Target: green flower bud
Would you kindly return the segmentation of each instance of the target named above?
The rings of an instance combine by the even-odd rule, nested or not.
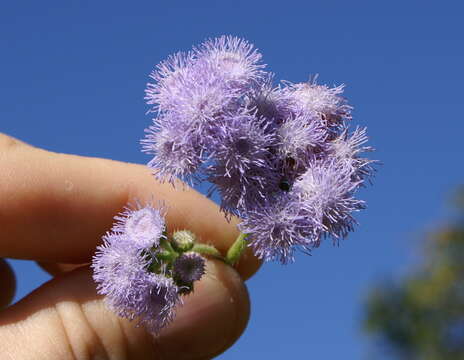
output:
[[[196,235],[192,232],[188,230],[179,230],[181,231],[177,231],[172,235],[172,239],[171,242],[173,247],[176,251],[183,252],[189,251],[193,247],[195,242],[196,242]]]

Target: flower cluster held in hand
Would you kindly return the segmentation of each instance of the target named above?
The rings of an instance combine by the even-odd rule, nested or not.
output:
[[[264,260],[278,260],[284,263],[293,261],[295,248],[307,251],[318,246],[324,237],[344,238],[355,225],[354,212],[364,208],[364,202],[354,197],[356,192],[372,174],[372,161],[361,156],[361,152],[373,150],[365,145],[367,138],[365,129],[359,128],[350,133],[348,129],[352,108],[342,96],[343,86],[331,87],[317,84],[315,80],[296,84],[284,82],[274,86],[273,77],[261,62],[261,54],[249,43],[239,38],[225,36],[206,42],[186,53],[178,53],[159,64],[151,76],[154,81],[146,88],[146,99],[156,115],[143,143],[144,151],[155,155],[149,164],[159,180],[172,182],[177,178],[189,181],[208,181],[213,184],[212,191],[219,191],[221,198],[221,206],[226,215],[238,215],[242,221],[239,227],[257,256]]]
[[[187,231],[176,231],[171,238],[167,236],[165,229],[165,222],[161,211],[150,206],[141,207],[138,203],[135,209],[128,208],[120,215],[116,217],[117,221],[110,232],[103,237],[103,245],[99,246],[93,259],[94,279],[97,284],[97,289],[100,294],[105,295],[106,303],[120,316],[132,320],[136,319],[150,331],[156,334],[174,319],[176,305],[183,303],[180,296],[190,293],[193,289],[193,283],[201,278],[205,271],[205,259],[196,252],[192,252],[195,240],[194,235]]]
[[[372,149],[366,145],[366,130],[360,127],[349,133],[352,108],[342,96],[343,86],[331,87],[317,84],[315,80],[296,84],[285,82],[273,85],[273,74],[266,71],[260,55],[251,44],[239,38],[223,36],[206,42],[186,53],[178,53],[159,64],[151,76],[154,81],[146,88],[146,98],[155,116],[143,142],[144,151],[155,155],[148,165],[159,180],[173,182],[178,178],[192,182],[207,181],[212,184],[211,192],[218,191],[221,197],[221,207],[227,217],[235,215],[241,218],[240,235],[225,256],[212,246],[196,243],[196,236],[187,229],[168,235],[161,211],[150,206],[129,208],[116,218],[117,222],[105,237],[93,260],[94,278],[98,285],[98,291],[117,314],[131,320],[136,319],[156,334],[173,319],[176,306],[182,303],[182,296],[192,292],[194,284],[205,273],[205,255],[217,257],[232,265],[238,261],[246,245],[251,246],[257,256],[264,260],[277,260],[284,263],[293,262],[295,249],[306,251],[318,246],[324,237],[343,238],[355,227],[353,213],[365,207],[364,202],[355,197],[356,192],[373,175],[372,161],[360,155]]]

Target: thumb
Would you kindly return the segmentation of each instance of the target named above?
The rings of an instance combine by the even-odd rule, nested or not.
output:
[[[21,359],[47,360],[88,359],[112,359],[116,360],[131,359],[199,359],[210,358],[220,353],[230,346],[242,333],[247,323],[249,315],[249,303],[247,291],[240,277],[231,267],[217,261],[209,261],[206,273],[196,287],[194,293],[184,298],[186,303],[177,310],[177,315],[173,323],[163,330],[156,338],[134,323],[120,318],[107,309],[101,298],[96,292],[90,269],[85,267],[61,275],[45,284],[20,302],[0,313],[0,352],[4,360]]]

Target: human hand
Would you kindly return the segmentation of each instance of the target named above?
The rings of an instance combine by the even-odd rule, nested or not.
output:
[[[0,133],[0,164],[2,171],[0,182],[0,257],[36,260],[55,277],[18,303],[0,311],[0,352],[2,360],[19,359],[49,360],[90,359],[209,359],[227,349],[243,332],[249,318],[249,302],[247,292],[242,280],[250,277],[258,269],[259,263],[248,251],[241,259],[236,271],[220,261],[208,261],[207,271],[192,294],[185,298],[185,305],[179,308],[175,321],[156,338],[134,323],[118,317],[105,307],[101,297],[96,294],[95,285],[88,264],[102,235],[111,227],[113,217],[132,199],[164,201],[167,208],[167,222],[169,231],[186,228],[198,234],[203,241],[213,243],[223,254],[237,236],[234,222],[228,223],[215,204],[189,187],[182,191],[167,184],[158,184],[145,166],[107,160],[54,153],[35,148]],[[11,300],[14,290],[14,278],[10,268],[2,261],[0,268],[2,286],[0,305],[6,306]]]

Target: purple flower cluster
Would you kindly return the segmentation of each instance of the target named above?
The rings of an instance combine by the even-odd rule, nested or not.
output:
[[[141,207],[138,203],[135,209],[128,208],[115,218],[117,221],[110,232],[103,237],[103,244],[98,247],[92,263],[94,272],[93,277],[97,285],[98,292],[105,296],[105,301],[115,313],[130,320],[138,319],[139,324],[145,326],[151,333],[157,333],[174,319],[176,306],[182,304],[180,295],[190,293],[194,281],[199,280],[204,273],[205,261],[203,257],[197,254],[193,257],[188,253],[179,255],[170,267],[168,261],[163,261],[160,257],[166,254],[167,238],[165,234],[165,224],[162,212],[150,206]]]
[[[364,202],[354,197],[356,192],[372,174],[372,161],[362,157],[360,153],[373,150],[366,143],[366,130],[358,128],[352,134],[348,130],[352,108],[342,96],[343,86],[332,87],[316,84],[316,77],[307,82],[295,84],[285,81],[273,86],[273,74],[265,71],[258,51],[245,40],[228,36],[207,41],[186,53],[177,53],[158,65],[151,75],[154,82],[147,85],[146,99],[156,117],[142,142],[144,151],[155,155],[149,164],[158,180],[172,182],[178,177],[189,182],[207,180],[221,196],[221,207],[227,215],[238,215],[242,220],[239,229],[248,236],[247,240],[257,256],[264,260],[278,260],[284,263],[293,261],[295,248],[307,251],[318,246],[324,237],[344,238],[356,223],[352,214],[365,206]]]

